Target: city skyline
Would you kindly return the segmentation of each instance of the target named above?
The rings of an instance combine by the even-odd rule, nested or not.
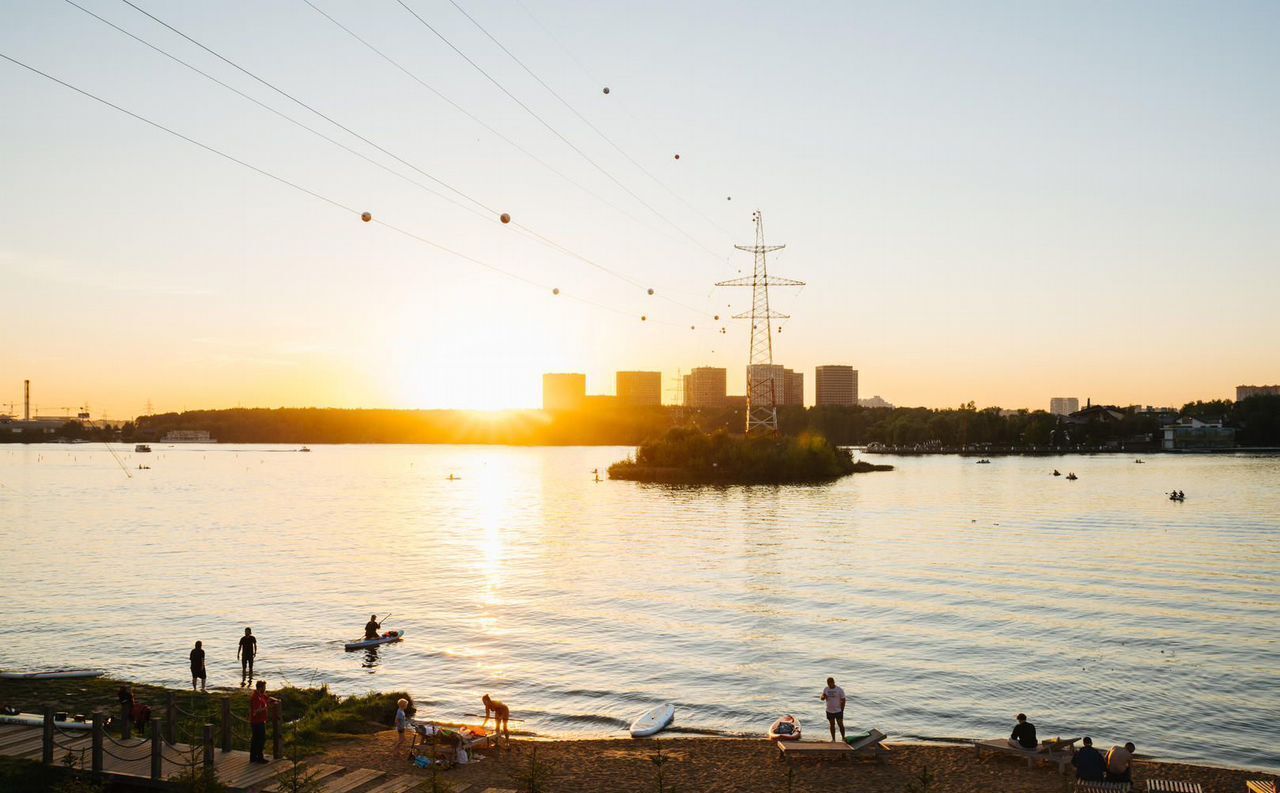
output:
[[[560,102],[451,8],[421,9],[493,79],[489,80],[399,8],[325,8],[462,109],[451,106],[305,6],[172,2],[157,16],[285,93],[275,92],[123,5],[98,1],[85,8],[253,98],[230,91],[69,5],[18,0],[0,37],[0,53],[88,92],[81,95],[11,61],[0,62],[0,96],[9,112],[0,139],[7,160],[0,192],[0,276],[7,303],[0,320],[0,405],[20,400],[20,380],[31,378],[41,407],[89,405],[97,416],[238,405],[497,409],[537,407],[541,372],[574,369],[603,384],[621,367],[672,374],[675,367],[724,366],[737,393],[746,361],[748,295],[710,285],[750,271],[750,257],[731,248],[752,238],[751,210],[765,211],[769,238],[789,243],[776,263],[809,287],[776,290],[772,302],[791,317],[775,337],[775,358],[804,373],[831,361],[857,361],[861,391],[904,404],[1038,406],[1051,394],[1153,405],[1228,397],[1239,383],[1275,383],[1280,360],[1270,340],[1280,336],[1280,237],[1270,219],[1280,215],[1280,85],[1250,76],[1280,72],[1280,56],[1270,42],[1280,8],[1245,4],[1227,16],[1208,8],[1107,7],[1086,15],[1046,7],[1012,13],[999,4],[917,9],[814,2],[744,14],[728,3],[623,5],[584,15],[574,3],[551,2],[528,14],[477,8],[477,19],[568,103]],[[271,179],[91,99],[97,96],[271,175]],[[275,114],[280,112],[360,153],[344,151]],[[292,102],[289,95],[339,122],[357,137]],[[432,183],[426,172],[484,207]],[[768,39],[768,54],[740,42]]]

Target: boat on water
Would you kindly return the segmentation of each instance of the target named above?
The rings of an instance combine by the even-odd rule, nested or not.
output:
[[[792,715],[788,714],[781,717],[771,725],[768,732],[769,740],[797,741],[801,739],[801,726],[798,720]]]
[[[298,451],[302,453],[308,453],[312,451],[306,446],[302,446]]]
[[[665,703],[654,707],[635,718],[631,724],[629,730],[632,737],[647,737],[662,731],[674,722],[675,708],[672,703]]]
[[[405,631],[401,630],[389,631],[374,639],[367,639],[354,642],[349,642],[344,645],[346,651],[353,651],[401,641]]]
[[[0,673],[0,679],[20,680],[83,679],[101,677],[106,673],[102,670],[78,669],[56,669],[27,672],[6,671]]]
[[[135,453],[150,453],[152,450],[150,446],[146,444],[136,444],[134,449]]]
[[[1074,474],[1074,472],[1069,472],[1066,477],[1067,480],[1074,481],[1078,479],[1077,475]]]

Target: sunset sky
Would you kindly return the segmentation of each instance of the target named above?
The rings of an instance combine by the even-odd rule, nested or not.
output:
[[[861,370],[861,391],[901,405],[1047,407],[1050,396],[1160,405],[1233,396],[1236,384],[1280,381],[1280,3],[798,3],[457,0],[458,4],[604,135],[598,135],[446,0],[397,0],[310,0],[503,137],[499,137],[386,62],[303,1],[131,2],[384,149],[375,148],[192,44],[120,0],[75,0],[78,4],[393,171],[463,203],[464,209],[304,130],[136,42],[64,0],[5,0],[0,52],[345,207],[341,209],[190,144],[0,58],[0,413],[20,400],[25,377],[43,414],[87,403],[96,416],[226,406],[537,407],[543,371],[585,371],[590,392],[612,393],[615,369],[678,370],[706,364],[730,369],[730,391],[742,393],[749,326],[727,316],[750,308],[750,291],[711,285],[750,272],[751,211],[764,211],[768,241],[787,244],[770,269],[809,285],[775,292],[775,307],[794,316],[774,340],[775,362],[804,371],[810,403],[814,365],[848,363]],[[491,265],[506,275],[399,233],[384,223]],[[429,24],[513,95],[506,95],[425,25]]]

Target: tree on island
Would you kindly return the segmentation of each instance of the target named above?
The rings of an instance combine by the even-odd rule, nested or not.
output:
[[[610,478],[653,482],[699,484],[774,484],[827,482],[860,470],[884,470],[892,467],[855,463],[850,452],[832,445],[821,435],[806,433],[793,437],[774,435],[741,436],[718,430],[708,433],[692,427],[677,427],[669,430],[659,439],[642,444],[636,451],[634,458],[614,463],[608,470]]]

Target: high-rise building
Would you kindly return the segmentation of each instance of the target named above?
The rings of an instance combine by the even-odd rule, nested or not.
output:
[[[585,374],[573,373],[548,373],[543,375],[543,410],[577,410],[583,407],[586,399],[585,386]]]
[[[827,365],[815,367],[815,404],[819,406],[828,405],[852,406],[858,404],[858,371],[847,365]]]
[[[803,372],[798,372],[788,369],[784,369],[784,398],[781,404],[804,406],[804,377]]]
[[[1241,385],[1236,387],[1236,401],[1239,402],[1254,396],[1273,395],[1280,395],[1280,385],[1271,385],[1255,386]]]
[[[747,366],[747,392],[753,395],[753,401],[759,398],[762,394],[767,393],[772,394],[772,405],[785,405],[786,389],[786,369],[780,364],[756,364]],[[759,390],[765,388],[762,384],[766,382],[770,383],[768,391]]]
[[[1049,413],[1056,415],[1067,415],[1077,412],[1079,408],[1078,398],[1056,397],[1050,399],[1050,406]]]
[[[696,367],[689,374],[684,376],[684,404],[689,407],[700,408],[722,407],[726,405],[727,387],[727,372],[725,368],[707,367]]]
[[[662,401],[661,382],[661,373],[644,371],[618,371],[616,375],[616,389],[617,401],[621,404],[633,406],[660,406]]]

